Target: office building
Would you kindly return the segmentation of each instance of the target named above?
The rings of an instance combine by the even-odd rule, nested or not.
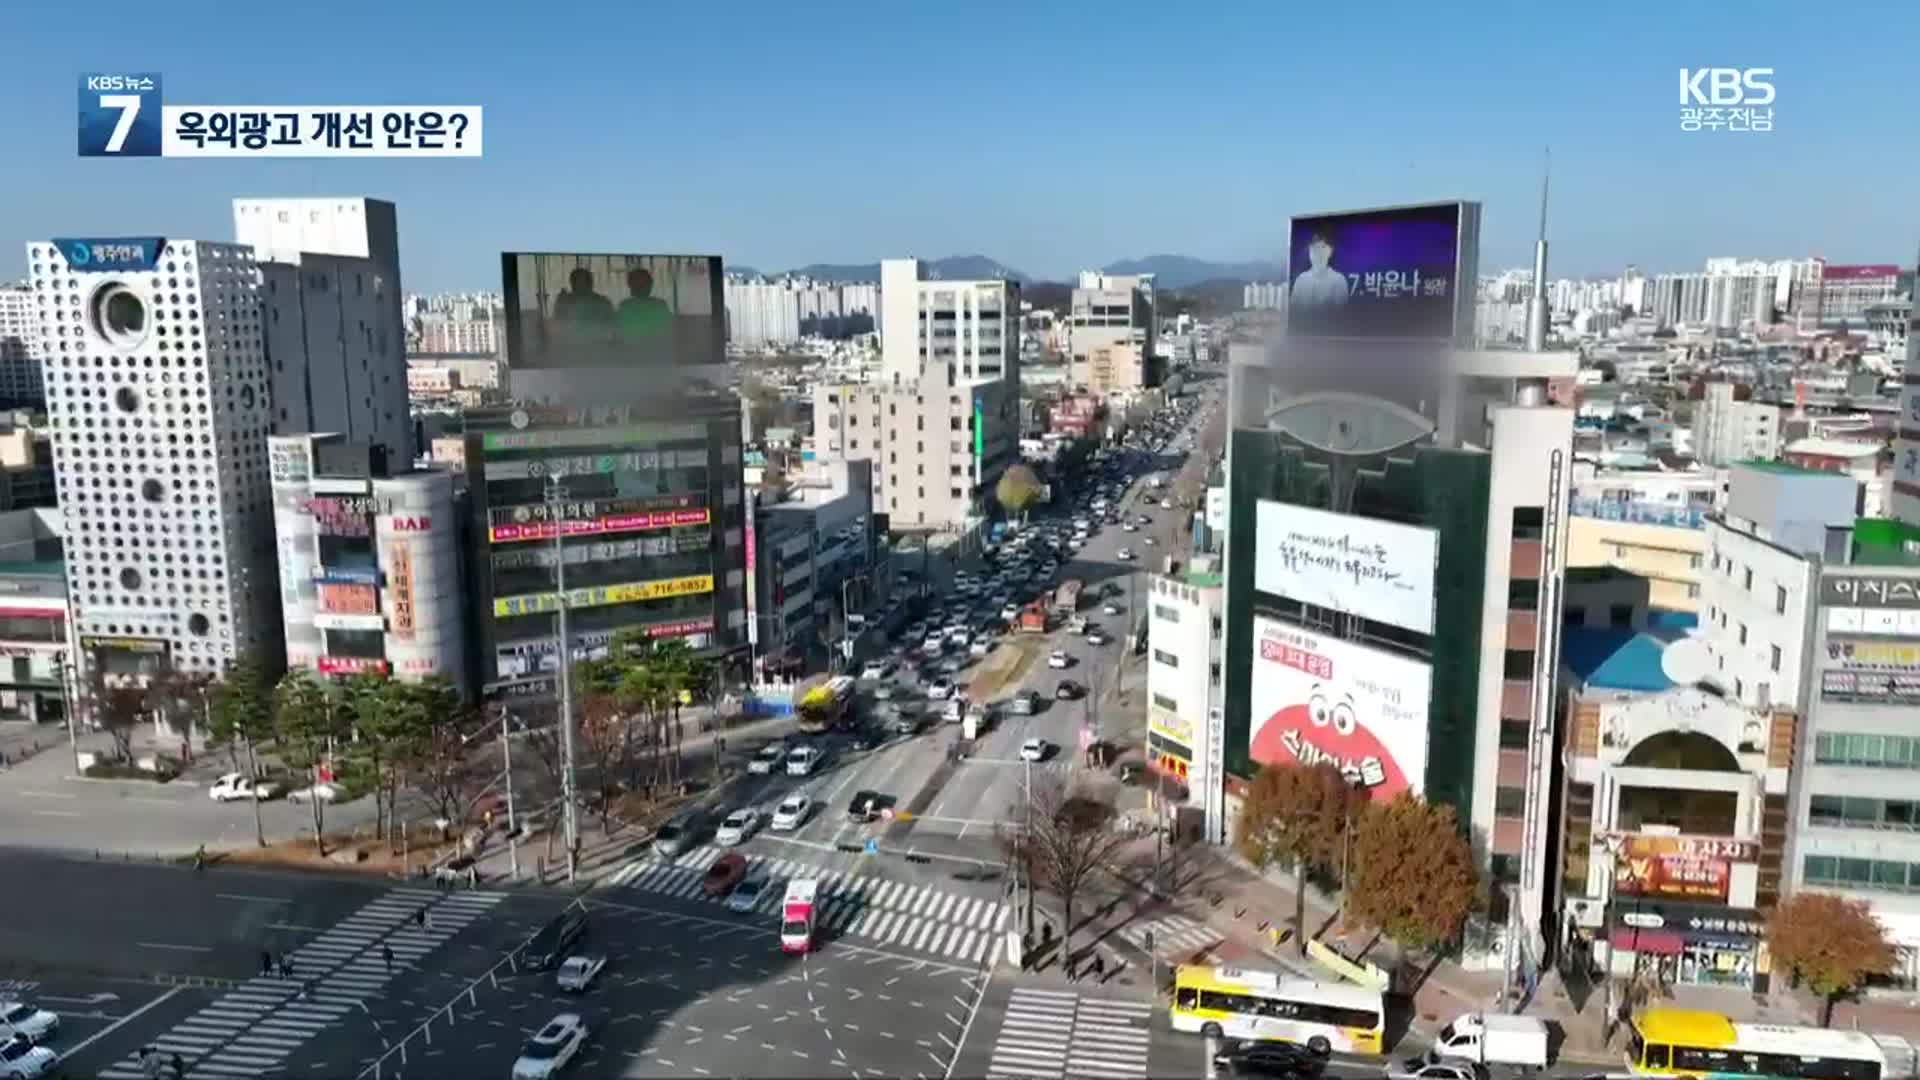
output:
[[[1131,394],[1160,384],[1153,275],[1112,275],[1084,270],[1071,296],[1070,325],[1070,382],[1100,397]]]
[[[616,633],[629,632],[653,639],[681,638],[712,659],[744,658],[746,635],[746,513],[742,483],[741,406],[738,398],[714,396],[592,409],[523,405],[470,411],[461,458],[468,477],[473,556],[471,574],[481,682],[530,698],[551,697],[559,661],[556,570],[564,566],[569,629],[575,658],[602,654]]]
[[[1859,324],[1864,320],[1870,308],[1892,302],[1901,295],[1901,267],[1891,264],[1853,265],[1830,264],[1817,260],[1818,274],[1810,284],[1810,295],[1801,309],[1818,324],[1831,327],[1847,323]]]
[[[276,434],[336,432],[349,441],[384,447],[391,462],[411,461],[413,451],[408,402],[396,214],[392,203],[362,198],[236,199],[233,204],[236,241],[255,247],[266,302],[276,308],[265,326]]]
[[[889,594],[887,568],[877,562],[879,536],[873,518],[871,461],[851,460],[821,471],[827,482],[790,484],[779,501],[768,501],[764,493],[750,491],[747,560],[748,635],[762,670],[818,667],[817,660],[856,627],[875,598]]]
[[[1692,448],[1697,461],[1710,466],[1726,466],[1738,461],[1775,459],[1779,456],[1782,443],[1782,409],[1778,404],[1751,400],[1751,388],[1730,382],[1716,381],[1705,384],[1703,398],[1695,405]]]
[[[1203,791],[1220,780],[1207,774],[1208,758],[1203,752],[1207,724],[1217,718],[1221,707],[1224,597],[1223,578],[1209,568],[1174,575],[1151,575],[1146,597],[1148,637],[1148,730],[1146,754],[1147,767],[1181,791]]]
[[[1793,887],[1839,893],[1868,903],[1898,951],[1890,981],[1908,992],[1920,986],[1920,722],[1920,530],[1899,521],[1862,519],[1842,538],[1844,557],[1829,560],[1820,570],[1813,622],[1808,716],[1799,750],[1802,765],[1793,805],[1794,841],[1789,871]]]
[[[76,688],[67,680],[70,666],[69,607],[61,535],[64,525],[60,511],[44,508],[0,512],[0,657],[6,661],[8,678],[0,679],[0,720],[50,725],[65,723],[69,698]]]
[[[1007,466],[1018,461],[1020,374],[1018,347],[1020,287],[1014,282],[926,281],[917,259],[882,261],[881,327],[882,370],[879,380],[857,383],[825,383],[814,387],[815,459],[823,468],[858,459],[871,462],[874,511],[888,515],[893,529],[962,530],[987,515],[994,486]]]
[[[945,368],[948,380],[957,385],[1003,380],[1018,385],[1020,287],[1016,282],[926,280],[926,267],[914,258],[883,260],[881,265],[880,320],[883,377],[894,382],[917,382],[925,367]]]
[[[469,693],[467,581],[463,566],[464,523],[451,470],[391,471],[383,448],[353,443],[338,435],[300,435],[269,438],[275,538],[287,666],[334,677],[376,672],[410,680],[438,677]]]
[[[24,284],[0,286],[0,406],[40,407],[44,402],[44,385],[39,354],[41,336],[39,331],[37,311],[30,286]]]
[[[0,512],[22,509],[52,507],[57,505],[52,444],[48,431],[33,426],[31,414],[16,412],[10,415],[0,415]]]
[[[96,661],[114,676],[150,674],[164,666],[187,672],[218,672],[243,651],[268,658],[279,656],[266,436],[273,427],[267,303],[254,248],[236,244],[141,238],[28,244],[27,256],[40,321],[59,503],[69,524],[65,550],[73,633],[83,677]]]

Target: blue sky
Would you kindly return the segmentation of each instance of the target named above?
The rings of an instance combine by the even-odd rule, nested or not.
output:
[[[1152,252],[1229,259],[1278,257],[1291,213],[1464,196],[1485,203],[1482,269],[1526,263],[1533,235],[1541,146],[1554,146],[1554,271],[1574,275],[1695,267],[1708,255],[1801,256],[1910,264],[1920,241],[1920,100],[1912,89],[1920,5],[1860,0],[1849,4],[1495,3],[931,3],[436,3],[187,4],[17,5],[6,16],[13,42],[0,69],[0,279],[22,274],[24,242],[56,235],[158,234],[229,239],[232,196],[368,194],[397,202],[408,288],[496,287],[500,249],[700,251],[770,271],[807,262],[981,253],[1042,277]],[[486,107],[486,157],[480,160],[102,161],[75,155],[75,78],[97,70],[160,70],[171,104],[477,103]],[[1688,134],[1678,131],[1679,66],[1776,67],[1775,131],[1770,135]]]

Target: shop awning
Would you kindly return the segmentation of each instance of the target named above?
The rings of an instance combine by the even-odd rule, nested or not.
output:
[[[1679,933],[1662,929],[1639,929],[1624,927],[1614,927],[1610,935],[1610,943],[1614,949],[1656,955],[1679,955],[1683,950],[1683,939]]]

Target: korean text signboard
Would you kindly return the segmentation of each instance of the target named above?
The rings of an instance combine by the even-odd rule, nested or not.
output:
[[[1722,838],[1672,835],[1615,834],[1621,846],[1614,867],[1616,893],[1628,896],[1723,901],[1728,898],[1732,864],[1757,861],[1758,846],[1750,842]]]

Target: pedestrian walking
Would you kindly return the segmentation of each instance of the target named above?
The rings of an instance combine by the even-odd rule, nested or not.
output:
[[[1102,955],[1096,952],[1092,959],[1091,965],[1092,975],[1097,979],[1103,978],[1104,972],[1104,959]]]
[[[184,1080],[186,1073],[185,1065],[183,1059],[180,1054],[176,1052],[171,1056],[171,1065],[172,1071],[176,1080]]]
[[[417,927],[423,930],[427,929],[427,908],[423,906],[416,911],[414,919]]]
[[[383,943],[382,948],[382,953],[385,966],[389,971],[392,969],[394,961],[394,955],[390,944]]]
[[[260,953],[260,974],[265,975],[272,975],[274,968],[274,959],[270,950],[262,949]]]
[[[283,978],[292,978],[294,975],[294,967],[292,957],[288,954],[282,954],[279,961],[279,965],[280,973]]]

